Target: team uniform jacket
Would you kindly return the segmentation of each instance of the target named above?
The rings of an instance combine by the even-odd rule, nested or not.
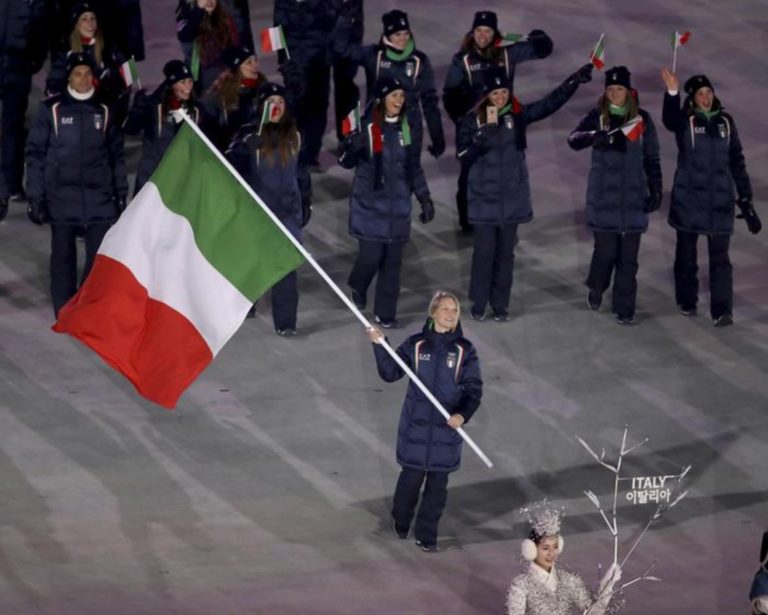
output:
[[[421,199],[429,196],[429,190],[420,161],[419,152],[411,145],[405,144],[400,123],[385,122],[382,132],[382,153],[377,156],[372,153],[372,126],[370,120],[364,120],[361,132],[352,133],[344,142],[344,150],[339,160],[341,166],[348,169],[355,168],[350,208],[349,233],[357,239],[386,242],[404,242],[409,239],[411,223],[411,194],[414,193]]]
[[[51,222],[58,224],[82,224],[112,221],[119,217],[114,198],[126,199],[128,191],[122,132],[114,123],[108,107],[93,100],[77,101],[67,93],[41,102],[27,140],[27,194],[30,200],[42,198],[46,201]]]
[[[291,58],[303,66],[314,60],[328,61],[330,53],[329,44],[329,38],[334,26],[338,10],[334,3],[327,0],[274,0],[274,24],[282,26]]]
[[[468,215],[470,223],[495,225],[525,223],[533,218],[529,177],[525,155],[527,126],[552,114],[568,101],[579,85],[568,80],[547,96],[529,105],[522,105],[513,97],[511,109],[507,112],[499,115],[497,125],[486,124],[481,126],[475,112],[468,113],[459,125],[457,136],[457,156],[462,165],[469,165],[468,186]]]
[[[460,325],[452,332],[440,334],[435,332],[430,317],[420,333],[411,336],[398,347],[397,354],[414,372],[450,414],[460,413],[468,423],[481,403],[483,385],[478,358],[473,344],[463,337]],[[453,428],[449,427],[442,415],[413,383],[409,382],[399,422],[397,446],[397,461],[401,466],[440,472],[451,472],[459,469],[463,439]],[[395,382],[406,375],[380,344],[373,345],[379,375],[387,382]]]
[[[662,179],[658,138],[653,121],[646,111],[640,108],[639,113],[643,120],[643,134],[635,141],[628,140],[620,130],[611,135],[612,143],[605,149],[592,149],[590,170],[586,195],[587,225],[591,230],[624,233],[644,232],[648,226],[648,215],[645,211],[646,200],[650,193],[662,194]],[[622,117],[612,115],[609,122],[605,125],[599,109],[593,109],[580,122],[568,138],[569,144],[575,151],[591,146],[594,140],[594,131],[619,129],[625,121]]]
[[[674,133],[678,148],[677,166],[674,181],[671,206],[668,221],[671,226],[685,232],[705,234],[731,234],[733,230],[736,194],[741,198],[752,199],[752,190],[738,133],[733,118],[722,110],[709,120],[695,113],[688,114],[680,108],[680,95],[672,96],[665,92],[662,120],[665,127]],[[722,108],[716,98],[713,108]],[[685,108],[690,107],[686,101]]]
[[[0,86],[6,84],[6,77],[15,74],[33,74],[39,71],[48,53],[49,44],[47,3],[43,0],[7,1],[0,3]]]

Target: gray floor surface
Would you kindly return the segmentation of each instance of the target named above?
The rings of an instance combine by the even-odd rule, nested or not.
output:
[[[530,130],[528,155],[536,218],[520,230],[510,323],[464,322],[465,333],[478,347],[485,383],[485,401],[468,430],[496,464],[490,471],[466,448],[463,468],[452,476],[438,554],[425,554],[388,532],[388,508],[398,469],[394,459],[395,426],[406,383],[381,383],[362,327],[308,267],[300,269],[300,336],[291,340],[275,336],[266,300],[255,320],[249,320],[170,413],[140,399],[129,384],[73,339],[53,334],[47,269],[49,230],[32,226],[17,203],[0,231],[0,614],[216,614],[501,613],[509,579],[520,570],[519,541],[526,531],[518,507],[545,496],[567,509],[563,562],[596,586],[598,565],[612,558],[612,538],[582,491],[591,489],[606,503],[612,493],[613,479],[574,440],[577,434],[613,456],[626,424],[633,443],[649,438],[627,461],[628,476],[671,474],[690,463],[689,496],[655,525],[625,567],[628,580],[654,563],[661,583],[639,583],[625,591],[625,614],[746,614],[748,588],[756,567],[760,535],[767,528],[768,346],[768,232],[752,237],[739,220],[732,240],[736,326],[718,331],[707,317],[706,248],[702,248],[701,315],[690,319],[676,313],[671,272],[675,235],[665,221],[668,198],[641,242],[638,325],[621,328],[605,308],[597,314],[586,309],[583,283],[592,246],[582,210],[590,155],[570,151],[564,139],[602,91],[602,73],[559,112]],[[667,195],[674,174],[674,139],[660,126],[661,66],[671,63],[670,31],[690,29],[694,36],[678,57],[681,75],[706,71],[740,130],[759,210],[768,223],[768,124],[765,120],[768,5],[760,1],[634,2],[529,0],[485,3],[499,12],[503,30],[546,29],[556,42],[551,58],[518,67],[517,95],[524,103],[542,95],[585,61],[600,32],[607,32],[607,64],[629,64],[642,101],[659,125]],[[427,227],[415,222],[403,269],[402,329],[390,334],[394,344],[421,326],[431,291],[446,286],[466,297],[472,241],[458,234],[453,198],[458,167],[451,148],[439,162],[425,155],[425,170],[438,207],[437,219]],[[345,229],[351,174],[334,165],[330,150],[321,159],[328,172],[315,176],[315,210],[305,243],[333,279],[343,286],[357,248]],[[431,55],[440,80],[476,7],[450,0],[400,4],[409,12],[419,46]],[[147,83],[176,52],[171,0],[143,2],[151,60],[139,66]],[[628,502],[622,490],[619,513],[622,554],[652,511]],[[379,32],[379,16],[393,2],[366,2],[368,41]],[[252,3],[255,29],[268,25],[272,3]],[[129,155],[135,165],[138,144],[130,142]],[[273,58],[263,58],[264,70],[274,72]]]

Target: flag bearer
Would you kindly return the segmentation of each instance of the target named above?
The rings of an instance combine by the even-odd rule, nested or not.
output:
[[[694,75],[683,85],[686,96],[681,108],[680,85],[677,75],[664,68],[661,75],[666,88],[662,118],[664,126],[675,134],[678,150],[678,156],[668,223],[677,231],[674,271],[676,301],[682,314],[692,316],[696,315],[698,299],[697,241],[700,235],[707,236],[711,298],[710,314],[715,326],[724,327],[733,324],[733,296],[732,267],[729,257],[730,236],[733,232],[735,205],[741,211],[739,218],[744,219],[750,232],[756,235],[763,226],[753,206],[753,193],[738,132],[732,116],[725,112],[720,100],[714,95],[713,85],[705,75]]]
[[[434,395],[451,417],[448,422],[413,382],[409,382],[399,421],[396,454],[401,470],[394,494],[392,510],[392,531],[400,539],[408,538],[415,513],[414,533],[416,544],[423,552],[438,551],[438,525],[447,501],[447,486],[449,474],[460,467],[463,438],[455,431],[470,420],[480,406],[483,390],[479,361],[475,348],[463,335],[460,322],[460,302],[454,294],[446,291],[437,291],[430,302],[427,319],[421,332],[410,336],[397,348],[397,353]],[[406,375],[381,345],[383,334],[376,326],[367,331],[373,347],[379,374],[387,383],[396,381]],[[421,501],[416,512],[420,494]]]
[[[302,227],[308,223],[311,215],[311,180],[306,166],[299,162],[300,152],[302,146],[301,135],[286,103],[285,88],[275,83],[268,83],[260,89],[258,111],[260,118],[257,122],[243,127],[241,133],[234,139],[227,156],[242,176],[294,237],[301,240]],[[296,336],[298,299],[297,276],[294,270],[273,286],[271,291],[273,322],[277,334],[281,336]]]
[[[637,92],[631,88],[629,69],[617,65],[605,72],[605,90],[594,109],[585,115],[568,138],[569,146],[577,151],[592,146],[592,152],[586,199],[587,225],[594,233],[594,248],[586,284],[588,288],[587,302],[589,309],[598,310],[601,306],[603,294],[613,281],[612,309],[620,325],[634,323],[637,286],[638,255],[641,235],[648,229],[648,213],[658,210],[662,199],[662,178],[657,134],[651,116],[638,106]]]
[[[27,144],[27,175],[28,215],[35,224],[51,223],[50,287],[55,315],[77,290],[77,260],[76,235],[84,235],[86,260],[81,283],[88,274],[103,237],[125,206],[128,189],[124,157],[122,132],[113,120],[109,107],[95,100],[94,66],[89,56],[81,52],[68,55],[66,70],[68,84],[64,93],[41,102],[31,129]]]

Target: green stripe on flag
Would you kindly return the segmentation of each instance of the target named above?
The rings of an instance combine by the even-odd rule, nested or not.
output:
[[[205,258],[247,298],[255,301],[277,282],[304,262],[303,256],[194,131],[184,122],[150,181],[157,186],[165,206],[173,212],[186,218],[191,225],[198,248]]]

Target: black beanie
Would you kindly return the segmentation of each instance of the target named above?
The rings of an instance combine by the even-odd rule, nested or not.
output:
[[[256,55],[255,52],[244,46],[233,46],[224,50],[221,57],[223,63],[233,71],[237,71],[240,65],[250,57]]]
[[[404,88],[401,82],[394,78],[385,77],[377,80],[372,89],[372,94],[375,100],[378,101],[382,100],[388,95],[394,91],[399,90],[403,90]]]
[[[74,6],[71,13],[71,25],[73,30],[77,23],[82,14],[88,12],[92,12],[96,14],[95,8],[87,2],[82,2],[84,3],[79,3]]]
[[[408,17],[406,13],[398,9],[394,9],[382,15],[382,22],[384,35],[388,37],[393,34],[400,31],[409,30],[410,32],[410,27]]]
[[[66,62],[66,76],[69,77],[71,73],[76,67],[81,65],[88,66],[91,70],[95,72],[95,66],[93,61],[89,54],[81,52],[75,52],[71,51],[67,53]]]
[[[499,89],[506,89],[510,90],[510,83],[505,70],[504,66],[493,66],[486,71],[482,92],[483,97],[488,96],[493,91]]]
[[[163,70],[166,84],[171,85],[187,78],[193,78],[192,74],[188,66],[182,60],[171,60],[165,64]]]
[[[259,106],[263,105],[268,98],[272,96],[282,96],[285,100],[286,94],[286,89],[282,86],[273,82],[268,82],[258,89],[258,96]]]
[[[484,26],[492,29],[496,32],[498,32],[498,21],[496,13],[492,11],[479,11],[475,13],[472,25],[472,30],[478,27]]]
[[[684,90],[688,96],[693,97],[698,90],[704,87],[709,87],[714,93],[714,88],[707,76],[701,74],[693,76],[687,80],[684,86]]]
[[[613,85],[617,85],[625,87],[627,90],[631,90],[630,71],[624,66],[616,66],[607,70],[605,74],[605,87]]]

